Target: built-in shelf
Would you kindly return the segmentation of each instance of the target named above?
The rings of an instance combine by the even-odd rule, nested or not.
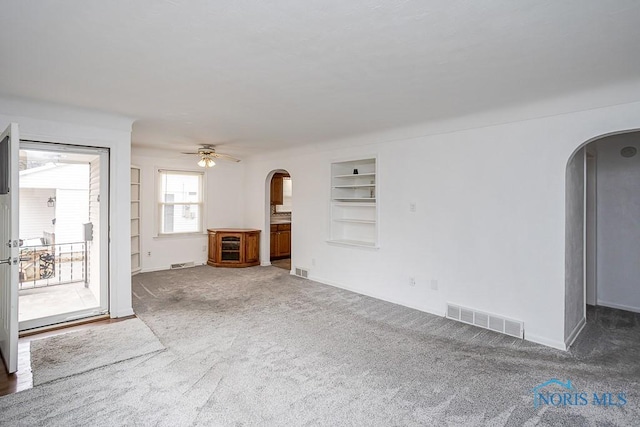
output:
[[[374,220],[357,219],[337,218],[339,219],[335,219],[335,221],[340,222],[355,223],[370,224],[374,224],[377,222]]]
[[[335,175],[334,178],[352,178],[367,177],[371,177],[371,176],[375,177],[376,175],[375,171],[370,173],[348,174],[344,175]]]
[[[140,168],[135,166],[131,166],[131,176],[130,180],[131,188],[131,271],[133,275],[141,271],[141,261],[140,254],[141,250],[140,241],[140,215],[141,177]]]
[[[374,188],[375,186],[375,184],[359,184],[355,185],[337,185],[332,187],[335,188],[354,188],[352,189],[359,188]]]
[[[336,239],[332,240],[329,240],[328,243],[341,245],[361,247],[370,248],[377,248],[377,247],[373,242],[365,241],[354,240],[342,239]]]
[[[331,206],[330,243],[360,247],[377,248],[378,244],[377,161],[375,157],[331,163]]]

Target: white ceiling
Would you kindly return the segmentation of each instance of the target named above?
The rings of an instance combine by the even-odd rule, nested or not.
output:
[[[490,0],[421,0],[306,0],[237,1],[225,0],[166,0],[108,1],[96,0],[34,1],[6,0],[0,7],[0,51],[4,59],[0,71],[0,94],[30,98],[117,113],[135,118],[133,145],[187,149],[202,143],[220,143],[249,151],[308,143],[419,123],[533,101],[640,78],[640,3],[636,0]]]

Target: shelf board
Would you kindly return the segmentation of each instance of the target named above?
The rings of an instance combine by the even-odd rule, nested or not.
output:
[[[347,198],[337,197],[332,199],[335,201],[342,202],[364,202],[375,203],[376,198]]]
[[[374,176],[377,174],[374,172],[372,173],[367,173],[353,174],[339,175],[335,175],[334,178],[355,178],[365,176]]]
[[[357,184],[353,185],[338,185],[331,187],[334,188],[343,188],[347,189],[364,188],[375,188],[376,185],[374,184]]]
[[[352,246],[367,248],[376,249],[379,247],[373,242],[369,241],[363,241],[343,239],[333,239],[326,242],[333,244]]]
[[[333,202],[333,205],[339,207],[365,207],[363,208],[370,207],[376,207],[376,203],[364,202],[359,203],[349,202]]]
[[[131,255],[138,255],[141,253],[139,252],[131,252]]]
[[[131,234],[132,239],[134,237],[138,237],[141,235],[139,234]]]
[[[131,217],[131,220],[138,220],[141,218],[139,217]]]
[[[334,219],[334,221],[339,222],[353,223],[368,224],[376,224],[376,221],[374,220],[354,219]]]
[[[134,185],[140,185],[140,182],[132,182],[129,184]]]

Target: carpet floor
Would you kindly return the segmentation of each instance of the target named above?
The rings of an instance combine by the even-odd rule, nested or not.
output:
[[[30,347],[33,384],[37,385],[78,374],[164,349],[164,347],[153,333],[140,319],[135,318],[91,329],[71,332],[31,341]]]
[[[273,267],[230,269],[205,267],[141,274],[133,277],[134,309],[168,350],[128,360],[38,386],[33,389],[0,398],[1,425],[157,425],[176,426],[199,425],[379,425],[383,426],[402,425],[638,425],[640,421],[640,370],[637,356],[640,344],[640,325],[635,321],[596,311],[572,352],[562,352],[289,275],[287,271]],[[614,400],[624,391],[626,406],[593,405],[590,397],[586,405],[534,405],[532,388],[553,378],[570,383],[576,393],[611,393]]]

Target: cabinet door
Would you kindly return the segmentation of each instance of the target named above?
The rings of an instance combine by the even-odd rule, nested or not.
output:
[[[251,263],[255,262],[259,260],[259,233],[249,233],[244,236],[245,256],[244,262]]]
[[[211,262],[215,262],[216,258],[216,234],[210,232],[208,236],[208,261]]]
[[[283,177],[275,174],[271,181],[271,205],[283,205]]]
[[[217,239],[216,244],[219,257],[216,262],[231,263],[238,263],[242,262],[242,234],[238,233],[217,233]]]
[[[279,231],[277,237],[277,248],[278,256],[286,256],[290,255],[291,251],[291,231]]]

